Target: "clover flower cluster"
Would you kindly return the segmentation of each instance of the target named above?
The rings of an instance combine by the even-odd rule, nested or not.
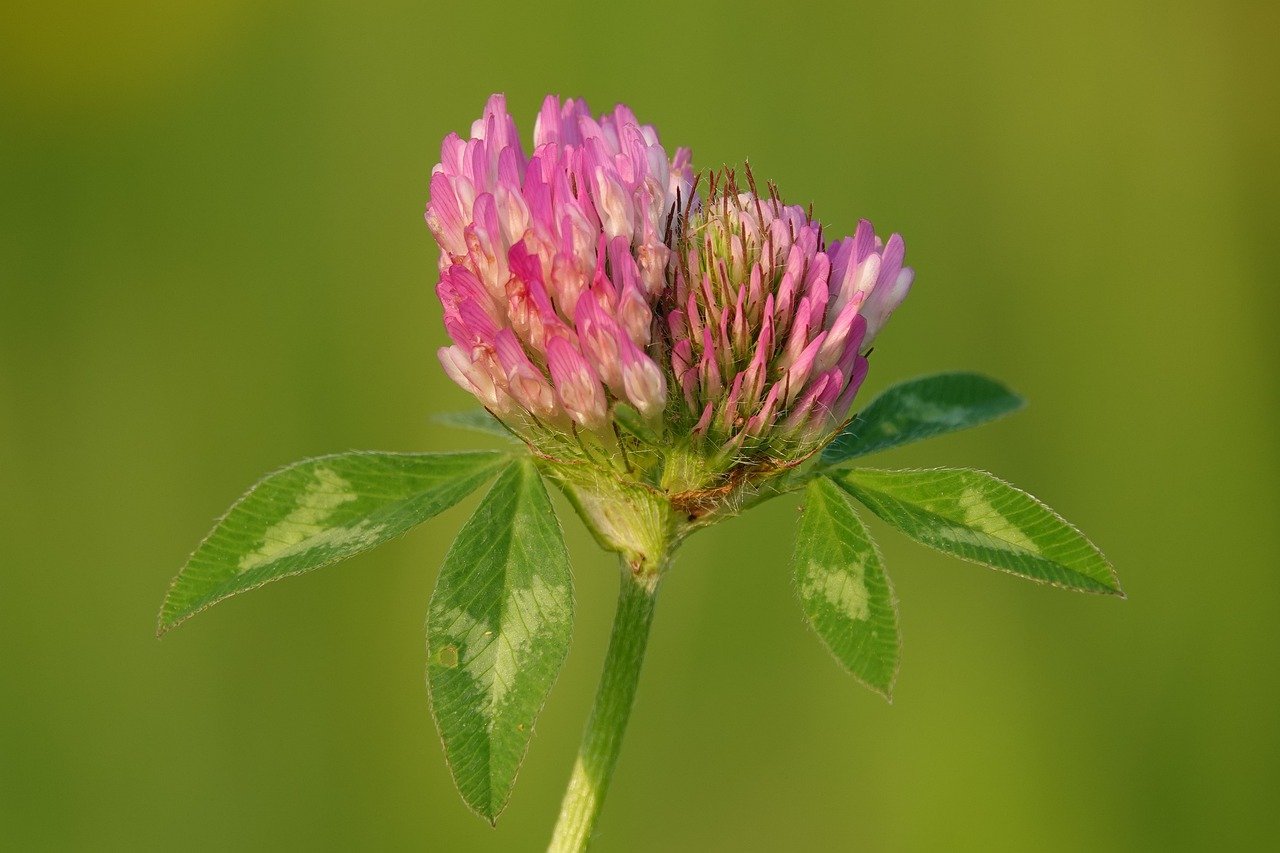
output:
[[[651,351],[655,304],[665,288],[671,254],[663,228],[681,193],[687,198],[692,181],[689,152],[680,149],[670,161],[653,128],[643,125],[623,106],[595,120],[584,102],[547,97],[535,123],[533,155],[526,158],[502,95],[494,95],[466,141],[454,134],[443,140],[441,162],[433,169],[426,219],[441,248],[439,294],[452,344],[439,354],[446,373],[497,416],[526,415],[540,423],[565,429],[571,422],[592,431],[606,425],[611,401],[625,401],[649,418],[660,417],[667,401],[666,373]]]
[[[466,139],[448,135],[431,178],[426,220],[441,249],[438,292],[452,345],[439,350],[447,374],[508,425],[563,432],[610,430],[619,404],[626,404],[646,420],[718,447],[734,449],[783,442],[798,446],[819,441],[845,421],[867,369],[866,353],[885,321],[906,296],[913,278],[898,234],[882,242],[864,219],[851,237],[825,244],[822,226],[801,207],[784,205],[772,185],[762,196],[749,172],[745,191],[730,170],[709,176],[706,200],[699,196],[687,148],[669,157],[652,126],[641,125],[624,105],[595,119],[584,102],[547,97],[535,122],[532,156],[526,156],[502,95],[494,95]]]
[[[739,446],[771,437],[794,438],[822,437],[843,422],[869,367],[864,354],[890,313],[905,298],[914,274],[902,265],[905,247],[897,234],[882,244],[868,221],[861,220],[853,237],[824,246],[821,225],[800,207],[783,205],[773,187],[761,198],[748,171],[751,191],[740,192],[731,170],[712,177],[708,203],[683,221],[673,273],[672,307],[666,317],[671,339],[670,361],[686,410],[697,418],[692,433],[711,437],[716,444]]]

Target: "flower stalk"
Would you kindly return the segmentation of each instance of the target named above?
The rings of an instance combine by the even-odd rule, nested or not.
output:
[[[602,808],[620,752],[623,738],[633,705],[650,633],[659,585],[670,558],[670,547],[662,553],[651,556],[637,564],[622,557],[619,595],[612,632],[605,658],[603,674],[548,850],[552,853],[573,853],[587,849]]]

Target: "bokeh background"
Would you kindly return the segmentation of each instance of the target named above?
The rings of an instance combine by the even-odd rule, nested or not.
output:
[[[423,620],[437,565],[474,499],[379,552],[225,603],[159,642],[152,623],[168,580],[216,516],[261,473],[303,456],[350,448],[451,450],[487,441],[431,425],[430,414],[471,404],[438,370],[433,351],[445,339],[433,294],[435,249],[420,217],[440,137],[468,127],[490,92],[505,90],[526,128],[546,91],[586,96],[599,111],[623,99],[705,167],[744,159],[843,233],[862,215],[905,235],[917,289],[880,340],[866,394],[920,373],[970,367],[1003,378],[1031,399],[1028,411],[985,429],[887,453],[883,465],[975,465],[1036,492],[1100,542],[1120,570],[1129,601],[1065,594],[934,555],[876,525],[900,599],[906,652],[893,707],[846,678],[804,625],[788,584],[794,503],[779,502],[693,539],[666,586],[640,699],[599,837],[599,851],[1275,849],[1280,840],[1280,580],[1277,576],[1277,381],[1280,14],[1275,3],[834,3],[258,3],[236,0],[65,3],[7,0],[0,9],[0,847],[13,850],[536,850],[547,840],[598,674],[616,585],[612,564],[567,516],[580,611],[572,654],[542,718],[510,807],[494,831],[463,808],[444,767],[423,684]]]

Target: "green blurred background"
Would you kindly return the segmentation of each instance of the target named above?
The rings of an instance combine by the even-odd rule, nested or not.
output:
[[[1029,410],[995,426],[886,454],[884,465],[975,465],[1029,488],[1086,530],[1114,559],[1129,601],[1065,594],[930,554],[877,525],[900,599],[906,652],[893,707],[844,676],[803,624],[787,576],[795,502],[779,502],[692,540],[665,589],[640,700],[598,840],[599,851],[1275,849],[1280,842],[1280,581],[1277,577],[1277,285],[1280,178],[1276,4],[1100,2],[1044,4],[640,3],[255,3],[238,0],[69,4],[8,0],[0,13],[0,847],[16,850],[535,850],[546,841],[598,674],[616,584],[612,564],[567,517],[580,611],[572,654],[541,721],[512,803],[495,831],[467,812],[452,787],[426,706],[422,624],[437,565],[472,501],[377,553],[228,602],[157,642],[152,621],[170,577],[216,516],[260,473],[303,456],[344,449],[454,449],[485,441],[432,426],[431,412],[468,407],[433,359],[444,335],[433,294],[435,249],[420,217],[441,136],[468,127],[490,92],[504,90],[526,130],[544,93],[586,96],[599,111],[623,99],[704,167],[746,158],[841,234],[863,216],[905,235],[917,289],[879,342],[867,393],[919,373],[970,367],[1004,379],[1031,399]]]

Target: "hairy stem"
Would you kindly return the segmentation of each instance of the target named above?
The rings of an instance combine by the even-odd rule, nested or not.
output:
[[[640,565],[629,565],[624,559],[616,613],[601,680],[549,848],[549,853],[573,853],[586,849],[599,816],[619,755],[623,738],[632,707],[648,641],[660,579],[667,560],[665,553],[660,559]]]

